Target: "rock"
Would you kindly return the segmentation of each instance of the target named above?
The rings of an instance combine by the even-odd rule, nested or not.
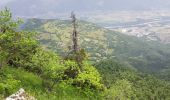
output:
[[[36,100],[34,97],[30,96],[27,94],[26,93],[24,89],[22,87],[21,89],[14,94],[13,94],[5,99],[6,100]]]

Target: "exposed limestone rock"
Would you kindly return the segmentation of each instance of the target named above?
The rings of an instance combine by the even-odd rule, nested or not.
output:
[[[5,99],[6,100],[36,100],[34,97],[30,96],[27,94],[26,94],[25,90],[21,88],[21,89],[14,94],[13,94]]]

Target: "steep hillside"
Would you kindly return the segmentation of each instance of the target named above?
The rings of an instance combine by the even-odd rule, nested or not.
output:
[[[126,41],[131,43],[136,42],[137,44],[132,48],[139,47],[136,45],[144,42],[136,40],[132,38],[117,34],[98,27],[92,24],[85,22],[81,22],[85,27],[81,26],[82,32],[87,32],[89,41],[94,39],[99,42],[92,44],[88,42],[93,47],[95,46],[104,51],[103,45],[105,47],[116,51],[109,54],[111,55],[115,54],[114,60],[110,55],[110,60],[103,60],[99,62],[94,64],[90,64],[86,58],[86,53],[82,50],[77,52],[73,52],[64,59],[56,53],[52,51],[45,50],[42,48],[42,45],[46,48],[52,44],[50,43],[56,43],[60,42],[58,49],[60,46],[59,52],[62,55],[64,51],[64,44],[60,45],[62,42],[67,43],[64,39],[61,43],[61,41],[68,30],[64,30],[63,28],[68,28],[62,21],[50,20],[49,24],[57,21],[58,23],[55,27],[62,24],[62,28],[56,28],[64,32],[60,35],[62,39],[54,38],[55,34],[57,36],[59,35],[55,33],[51,34],[52,32],[39,31],[41,34],[36,37],[34,32],[18,30],[21,20],[13,20],[9,9],[6,8],[2,11],[0,11],[0,27],[1,31],[0,32],[0,99],[4,100],[5,98],[14,93],[20,89],[20,94],[27,96],[32,96],[38,100],[144,100],[170,100],[170,82],[156,78],[151,75],[142,73],[134,69],[127,65],[129,62],[129,66],[133,61],[128,61],[129,57],[133,58],[136,56],[128,52],[133,49],[126,50],[120,52],[119,51],[126,46],[119,43],[125,44]],[[35,28],[35,30],[41,30],[48,29],[51,31],[51,29],[57,29],[50,26],[44,24],[49,21],[43,20],[45,21],[36,20],[36,23],[29,21],[31,23],[29,27]],[[98,32],[102,34],[96,33],[93,39],[91,35],[93,30],[101,30]],[[128,62],[125,64],[121,64],[121,62],[113,61],[117,58],[119,60]],[[95,53],[94,49],[90,49],[91,54]],[[97,47],[99,43],[103,43],[101,47]],[[17,99],[16,95],[12,95],[13,99]],[[37,38],[42,42],[41,46],[37,39]],[[118,56],[118,52],[120,55],[121,53],[125,56]],[[86,36],[82,34],[80,39]],[[26,89],[26,94],[22,93]],[[57,48],[49,48],[54,50]],[[114,46],[111,45],[111,43],[114,43]],[[93,58],[93,61],[98,60]],[[51,37],[48,38],[49,33]],[[89,27],[88,31],[85,30]],[[113,40],[112,37],[116,36]],[[126,51],[129,55],[125,54]],[[98,52],[102,54],[102,51]],[[28,98],[28,100],[33,100],[29,98]],[[65,39],[69,41],[66,37]],[[108,55],[102,57],[107,57]],[[68,21],[64,21],[66,23]]]
[[[147,42],[143,39],[129,36],[119,33],[105,29],[96,25],[95,24],[83,21],[79,21],[78,23],[79,41],[80,46],[86,50],[89,54],[91,60],[94,61],[98,61],[104,59],[112,58],[117,59],[123,62],[140,70],[140,71],[149,72],[157,72],[159,73],[170,68],[170,62],[169,64],[170,56],[170,47],[167,46],[169,45],[162,44],[158,42]],[[68,46],[72,45],[71,44],[71,40],[70,40],[72,29],[71,22],[67,20],[45,19],[28,19],[24,25],[23,25],[21,29],[38,31],[40,34],[37,36],[42,45],[47,49],[51,49],[57,52],[62,55],[64,55],[64,52],[68,51]]]
[[[113,97],[116,95],[111,95],[115,93],[122,97],[126,95],[128,97],[133,97],[129,100],[152,100],[150,99],[157,100],[169,100],[170,98],[170,93],[168,93],[169,89],[170,89],[170,85],[168,81],[166,81],[159,79],[155,78],[154,76],[138,72],[133,69],[130,68],[125,65],[123,65],[120,63],[113,60],[105,60],[95,64],[95,65],[101,74],[103,78],[103,80],[106,86],[110,88],[109,90],[110,96],[107,97]],[[120,98],[120,100],[127,100],[129,99]],[[125,91],[122,93],[121,95],[121,91]],[[114,100],[116,99],[112,99],[110,100]]]

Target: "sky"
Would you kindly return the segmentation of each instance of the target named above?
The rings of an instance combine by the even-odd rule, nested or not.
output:
[[[10,8],[15,16],[26,17],[38,17],[53,18],[61,15],[66,13],[70,13],[71,11],[84,12],[89,12],[104,11],[104,12],[108,11],[131,10],[141,10],[166,9],[170,9],[170,0],[0,0],[0,9],[3,9],[6,5],[6,7]]]

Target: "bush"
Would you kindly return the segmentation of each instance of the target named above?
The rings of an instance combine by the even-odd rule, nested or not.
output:
[[[104,85],[101,82],[101,77],[97,70],[92,66],[89,65],[85,63],[83,63],[83,69],[85,70],[81,71],[80,70],[78,66],[75,62],[71,61],[67,61],[65,64],[65,68],[66,66],[67,68],[65,71],[65,72],[64,76],[68,78],[66,79],[69,80],[70,84],[74,85],[72,86],[81,87],[83,89],[87,89],[85,88],[97,90],[102,90],[104,89]]]
[[[21,81],[14,79],[12,75],[9,74],[4,76],[6,78],[4,79],[0,78],[0,94],[3,94],[4,96],[8,96],[17,91],[19,88],[21,84],[20,85]]]
[[[56,83],[62,80],[65,68],[62,63],[63,61],[54,53],[47,51],[41,50],[43,49],[38,49],[34,56],[32,58],[30,62],[29,64],[28,62],[29,67],[27,68],[25,68],[32,72],[36,73],[41,76],[44,80],[43,82],[44,86],[48,88],[50,91]]]
[[[79,86],[83,88],[85,87],[88,88],[98,90],[102,90],[103,89],[103,85],[101,83],[101,77],[97,70],[92,66],[87,65],[85,66],[84,67],[84,71],[82,73],[78,74],[78,76],[74,82],[75,83]]]
[[[132,100],[136,98],[134,97],[136,97],[132,87],[133,83],[132,85],[129,81],[125,80],[118,80],[118,82],[117,80],[115,84],[113,84],[113,85],[109,90],[107,97],[108,99],[113,100]]]
[[[12,20],[12,16],[11,12],[7,9],[3,10],[5,11],[0,11],[0,46],[0,54],[4,55],[0,57],[1,61],[1,65],[3,63],[5,63],[12,66],[19,67],[24,66],[24,63],[28,63],[26,62],[29,61],[32,56],[37,51],[35,51],[38,46],[38,44],[34,37],[35,33],[32,32],[18,31],[18,27],[21,23],[23,21],[19,20]]]
[[[20,89],[20,88],[24,88],[27,91],[31,91],[30,93],[37,91],[42,91],[46,90],[42,87],[42,79],[36,75],[32,73],[25,71],[22,69],[17,69],[10,66],[10,67],[5,66],[4,68],[0,70],[0,94],[2,94],[2,96],[6,96],[5,97],[10,95],[14,93]]]

